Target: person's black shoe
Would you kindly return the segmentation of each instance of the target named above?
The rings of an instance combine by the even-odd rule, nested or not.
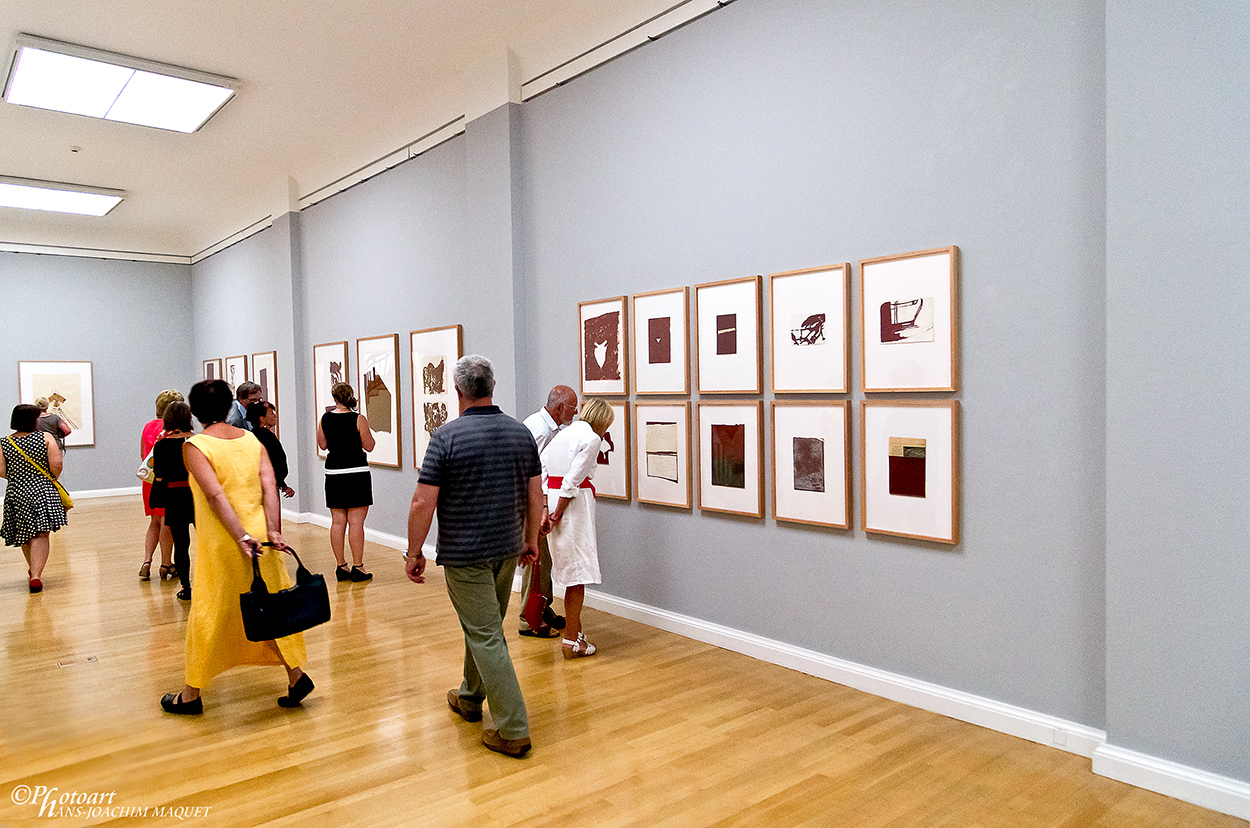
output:
[[[518,631],[521,636],[541,638],[547,638],[547,639],[559,637],[561,633],[557,630],[549,626],[544,626],[537,629],[527,628],[522,628]]]
[[[280,697],[277,701],[278,705],[284,708],[292,708],[300,706],[302,700],[308,696],[314,688],[314,684],[308,674],[304,673],[296,683],[288,688],[288,696]]]
[[[186,586],[179,590],[179,591],[176,595],[177,598],[184,601],[190,601],[192,597],[191,586]]]
[[[346,563],[337,567],[335,572],[337,582],[352,581],[351,570]]]
[[[558,615],[549,607],[544,609],[543,620],[546,625],[557,630],[564,630],[566,622],[564,616]]]
[[[365,571],[360,567],[353,567],[350,571],[350,580],[353,582],[365,582],[373,579],[373,574]]]
[[[165,694],[161,700],[161,706],[166,712],[174,714],[191,715],[203,714],[202,696],[190,701],[182,701],[180,692],[176,694]]]

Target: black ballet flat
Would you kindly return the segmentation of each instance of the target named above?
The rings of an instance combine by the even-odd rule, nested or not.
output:
[[[337,567],[335,571],[336,579],[339,582],[352,581],[351,570],[346,563]]]
[[[364,582],[372,580],[373,574],[365,571],[360,567],[353,567],[350,572],[349,577],[352,582]]]
[[[309,695],[314,688],[314,684],[308,674],[304,673],[296,683],[288,688],[288,695],[278,699],[277,702],[280,707],[287,708],[292,708],[300,706],[303,699]]]
[[[179,590],[179,591],[176,595],[177,598],[184,601],[190,601],[192,597],[191,587],[187,586]]]
[[[181,692],[174,694],[165,694],[161,700],[161,706],[167,713],[186,715],[193,715],[202,714],[203,710],[202,696],[190,701],[181,701]]]

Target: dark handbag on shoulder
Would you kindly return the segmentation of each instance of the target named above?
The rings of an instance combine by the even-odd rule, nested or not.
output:
[[[310,629],[329,620],[331,615],[327,587],[323,575],[309,572],[292,549],[298,565],[295,585],[276,592],[269,592],[260,574],[258,556],[252,558],[254,577],[250,591],[240,594],[240,603],[245,633],[248,641],[259,642],[277,639]]]

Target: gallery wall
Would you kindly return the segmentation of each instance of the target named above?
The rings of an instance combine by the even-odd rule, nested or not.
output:
[[[190,266],[0,252],[0,289],[5,308],[0,365],[0,388],[6,389],[3,426],[8,426],[8,413],[18,401],[18,360],[92,361],[95,427],[95,446],[67,448],[62,480],[72,492],[138,489],[134,471],[139,463],[139,440],[143,425],[155,416],[154,397],[168,387],[187,388],[195,378]]]

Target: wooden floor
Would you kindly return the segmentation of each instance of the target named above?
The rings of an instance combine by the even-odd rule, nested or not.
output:
[[[177,824],[177,819],[151,817],[154,808],[185,808],[186,826],[741,826],[1063,826],[1247,826],[1246,822],[1097,776],[1089,760],[892,702],[593,610],[585,611],[585,627],[602,653],[573,663],[560,658],[557,641],[520,638],[509,621],[509,642],[530,710],[534,751],[521,761],[488,752],[480,743],[481,726],[465,723],[447,709],[444,693],[459,682],[463,640],[437,567],[424,586],[406,581],[397,552],[370,544],[365,561],[377,575],[370,585],[331,585],[333,620],[306,635],[315,692],[298,711],[274,704],[286,684],[280,668],[240,668],[219,676],[206,690],[203,717],[173,717],[159,710],[158,696],[182,686],[186,606],[175,598],[176,585],[137,580],[145,521],[136,497],[79,502],[68,527],[55,535],[42,595],[28,596],[21,553],[8,548],[0,560],[0,728],[0,825]],[[73,817],[40,820],[20,785],[88,794],[114,792],[112,808],[150,809],[148,818]],[[318,572],[331,573],[332,561],[324,528],[290,525],[286,535]]]

